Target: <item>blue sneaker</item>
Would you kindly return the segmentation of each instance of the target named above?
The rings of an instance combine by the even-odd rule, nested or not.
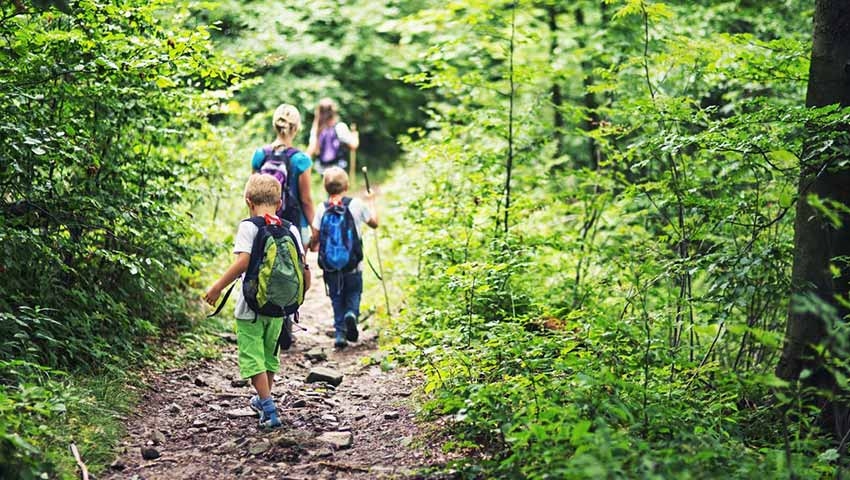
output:
[[[349,311],[345,314],[344,318],[345,328],[345,336],[348,341],[355,342],[358,340],[359,334],[357,327],[357,318],[354,312]]]
[[[262,408],[261,413],[261,417],[259,423],[259,427],[265,429],[272,429],[281,427],[282,423],[278,416],[276,407],[273,398],[271,397],[261,401],[260,404]]]
[[[255,411],[258,415],[261,423],[265,420],[261,401],[258,396],[259,395],[255,395],[251,397],[249,404],[251,409]]]
[[[345,348],[347,346],[347,342],[343,332],[339,331],[337,331],[335,335],[335,339],[334,346],[339,349]]]

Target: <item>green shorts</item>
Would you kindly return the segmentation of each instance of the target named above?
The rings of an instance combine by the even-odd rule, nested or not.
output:
[[[263,372],[277,372],[280,365],[279,358],[275,353],[278,339],[284,319],[280,317],[267,317],[259,314],[256,321],[236,319],[236,325],[239,369],[241,377],[246,379]]]

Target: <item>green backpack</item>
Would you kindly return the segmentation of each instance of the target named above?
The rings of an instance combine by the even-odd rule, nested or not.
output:
[[[255,313],[268,316],[279,317],[297,313],[299,306],[303,303],[305,291],[304,266],[296,238],[290,229],[291,223],[286,220],[273,216],[259,217],[245,219],[258,227],[258,231],[253,244],[249,264],[243,279],[243,296],[247,304]]]

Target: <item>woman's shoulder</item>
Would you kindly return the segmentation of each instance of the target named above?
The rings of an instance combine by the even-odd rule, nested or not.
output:
[[[312,165],[312,160],[307,154],[300,150],[296,150],[290,157],[293,165],[300,171],[304,171],[305,170]]]

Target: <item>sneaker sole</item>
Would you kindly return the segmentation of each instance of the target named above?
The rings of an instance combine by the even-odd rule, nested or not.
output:
[[[345,316],[346,333],[345,334],[347,340],[352,342],[356,342],[359,337],[359,333],[357,329],[357,324],[356,319],[353,315]]]

